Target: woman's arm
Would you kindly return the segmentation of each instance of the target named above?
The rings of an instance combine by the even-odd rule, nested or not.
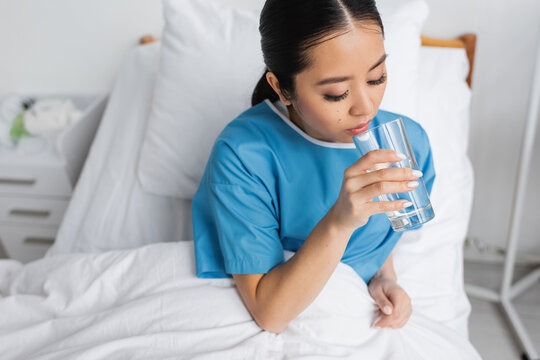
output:
[[[384,263],[379,270],[374,276],[372,279],[379,277],[389,278],[395,280],[393,281],[397,281],[397,276],[394,269],[393,262],[392,254],[390,254]]]
[[[351,234],[350,231],[344,231],[332,224],[331,217],[325,216],[314,229],[297,252],[288,261],[273,268],[266,274],[237,274],[233,275],[239,292],[246,306],[260,327],[271,332],[280,333],[287,327],[288,323],[306,308],[318,295],[334,271],[343,255]]]
[[[378,150],[370,152],[346,170],[340,194],[335,204],[312,231],[295,255],[286,262],[275,267],[265,274],[233,274],[238,290],[246,306],[257,323],[265,330],[278,333],[284,330],[290,322],[316,298],[332,274],[342,257],[351,236],[355,229],[366,224],[370,216],[377,213],[399,210],[404,207],[405,201],[370,201],[375,197],[382,194],[405,192],[414,189],[409,186],[410,181],[418,178],[411,169],[401,168],[391,168],[368,172],[377,163],[401,161],[394,151]]]

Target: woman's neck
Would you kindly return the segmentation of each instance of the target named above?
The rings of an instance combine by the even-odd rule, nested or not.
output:
[[[323,137],[310,129],[303,121],[293,106],[294,105],[287,105],[287,109],[289,114],[289,119],[300,129],[306,134],[315,139],[323,141],[328,141]]]

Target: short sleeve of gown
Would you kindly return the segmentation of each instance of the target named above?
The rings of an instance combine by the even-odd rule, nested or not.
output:
[[[247,274],[266,273],[271,269],[284,261],[283,247],[279,237],[279,225],[277,214],[271,194],[260,177],[242,161],[236,152],[225,144],[215,144],[199,188],[193,200],[193,219],[197,273],[198,277],[225,277],[235,274]],[[265,163],[259,159],[256,163]]]

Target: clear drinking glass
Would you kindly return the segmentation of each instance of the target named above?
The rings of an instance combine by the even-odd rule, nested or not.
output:
[[[353,137],[354,144],[362,156],[373,150],[380,149],[390,149],[405,155],[407,158],[399,162],[390,163],[376,164],[370,171],[391,167],[407,167],[415,170],[419,170],[416,160],[403,125],[402,119],[398,118],[370,129]],[[407,200],[413,204],[401,210],[388,212],[386,214],[394,231],[401,231],[418,228],[421,224],[425,223],[434,218],[434,212],[429,197],[428,193],[422,178],[418,179],[419,184],[414,190],[404,193],[386,194],[378,197],[379,201]]]

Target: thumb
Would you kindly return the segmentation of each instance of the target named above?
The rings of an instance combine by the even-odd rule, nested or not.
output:
[[[392,314],[393,309],[393,305],[390,301],[382,291],[378,292],[374,298],[374,299],[378,306],[385,315],[389,315]]]

